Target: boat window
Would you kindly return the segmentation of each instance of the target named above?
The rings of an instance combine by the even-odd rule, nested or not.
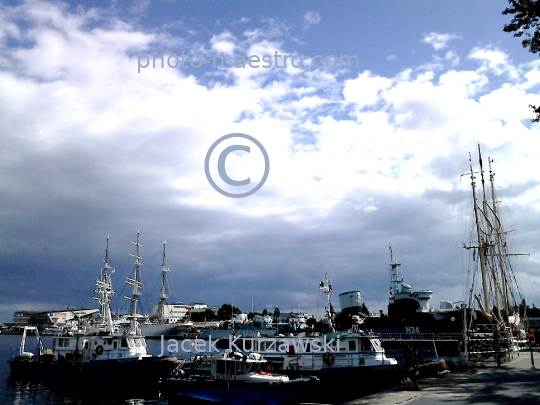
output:
[[[141,347],[141,342],[139,338],[134,338],[136,339],[133,339],[135,346],[136,347]]]
[[[383,351],[380,341],[377,339],[371,339],[371,343],[374,351]]]
[[[218,360],[216,363],[216,372],[219,374],[231,374],[227,371],[231,368],[226,366],[230,363],[224,360]]]
[[[351,341],[347,342],[349,343],[349,350],[354,351],[356,350],[356,341]]]
[[[58,347],[69,347],[69,339],[59,338],[58,341]]]
[[[369,340],[367,339],[362,339],[360,342],[361,347],[360,350],[368,350],[366,351],[372,350],[372,347]]]
[[[83,346],[84,349],[88,349],[89,347],[89,341],[87,340],[85,340]]]
[[[117,349],[118,345],[118,342],[116,341],[114,341],[113,346],[114,349]]]
[[[129,347],[128,344],[128,343],[127,339],[123,338],[122,337],[121,343],[121,347]]]

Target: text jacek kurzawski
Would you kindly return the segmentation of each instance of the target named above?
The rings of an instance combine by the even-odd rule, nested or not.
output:
[[[249,338],[229,336],[228,341],[228,351],[249,352],[253,351],[261,353],[290,353],[291,345],[294,349],[294,353],[305,353],[309,352],[313,353],[336,352],[340,351],[340,338],[334,338],[327,340],[326,336],[319,338],[302,338],[298,337],[278,338]],[[165,340],[164,336],[161,336],[161,356],[182,352],[186,353],[193,352],[220,352],[216,345],[222,339],[212,340],[210,335],[208,340],[198,339],[181,339],[183,340],[169,339]]]

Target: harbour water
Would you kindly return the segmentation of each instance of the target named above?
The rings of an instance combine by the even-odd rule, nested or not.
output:
[[[17,335],[0,335],[0,405],[21,405],[25,404],[42,405],[76,404],[89,405],[97,404],[101,405],[140,404],[167,405],[167,401],[161,397],[159,389],[146,390],[142,387],[119,386],[113,390],[100,388],[99,381],[80,381],[79,385],[67,384],[62,381],[57,381],[44,383],[36,381],[13,380],[10,376],[10,369],[8,361],[13,355],[18,353],[21,337]],[[148,350],[150,354],[157,355],[160,350],[160,341],[156,339],[148,339]],[[26,346],[27,350],[31,350],[35,344],[35,336],[28,336]],[[52,337],[43,336],[44,348],[52,348]]]

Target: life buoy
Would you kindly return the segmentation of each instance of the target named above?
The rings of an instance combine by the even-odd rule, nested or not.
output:
[[[333,364],[335,359],[333,353],[329,352],[325,352],[323,356],[323,362],[327,365],[329,366]]]
[[[103,352],[103,347],[100,345],[98,345],[95,350],[95,351],[97,355],[101,355]]]
[[[263,370],[260,366],[257,371],[258,374],[261,375],[271,375],[271,373]]]

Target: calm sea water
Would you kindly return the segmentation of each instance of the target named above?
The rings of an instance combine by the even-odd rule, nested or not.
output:
[[[21,336],[15,335],[0,335],[0,405],[23,405],[27,404],[38,405],[74,404],[89,405],[118,405],[122,404],[145,405],[149,404],[158,405],[167,405],[167,401],[161,397],[159,391],[132,393],[131,387],[120,387],[114,390],[100,390],[98,381],[88,381],[74,387],[59,381],[51,383],[45,383],[16,380],[10,377],[10,368],[7,362],[13,355],[18,354]],[[151,354],[157,355],[160,351],[160,340],[148,339],[148,349]],[[27,336],[26,350],[32,350],[36,345],[35,336]],[[45,349],[52,348],[52,337],[44,336],[43,340]]]

